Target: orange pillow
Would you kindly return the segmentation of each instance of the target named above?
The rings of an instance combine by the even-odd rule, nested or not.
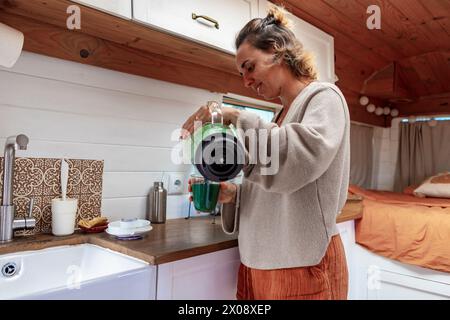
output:
[[[450,172],[446,172],[431,177],[424,181],[419,187],[414,190],[414,195],[418,197],[431,197],[446,198],[450,198]]]

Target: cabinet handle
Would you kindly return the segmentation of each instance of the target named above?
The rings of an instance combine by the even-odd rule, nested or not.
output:
[[[218,21],[214,19],[204,15],[198,15],[194,13],[192,13],[192,19],[194,20],[198,20],[196,19],[200,18],[204,19],[214,24],[215,28],[218,29],[219,29],[219,25]]]

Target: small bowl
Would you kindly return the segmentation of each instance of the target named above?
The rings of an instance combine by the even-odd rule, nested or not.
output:
[[[121,219],[120,222],[120,228],[125,229],[136,228],[141,226],[141,222],[136,218],[132,218],[130,219]]]

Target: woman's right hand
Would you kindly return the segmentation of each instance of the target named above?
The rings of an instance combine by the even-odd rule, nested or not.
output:
[[[208,107],[206,106],[201,106],[199,109],[186,120],[182,127],[182,130],[180,138],[185,139],[191,135],[194,131],[194,122],[199,121],[203,124],[209,122],[211,122],[211,113]]]
[[[211,112],[207,106],[202,106],[186,120],[182,127],[182,130],[180,138],[185,139],[191,135],[194,131],[194,124],[196,121],[200,121],[202,125],[206,123],[211,123]],[[239,117],[240,111],[237,109],[229,107],[222,107],[222,111],[223,123],[227,125],[231,124],[236,125],[237,118]]]

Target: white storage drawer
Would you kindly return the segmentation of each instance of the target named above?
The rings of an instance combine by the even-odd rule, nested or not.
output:
[[[122,18],[131,19],[132,15],[132,0],[71,0],[72,2],[76,2],[96,9],[118,16]]]
[[[242,27],[251,19],[257,16],[258,6],[258,0],[185,0],[181,1],[163,0],[133,0],[133,19],[160,29],[200,42],[231,53],[235,53],[234,43],[235,37]],[[204,16],[204,18],[193,19],[193,14],[200,16]],[[207,20],[208,17],[217,22],[217,25],[213,22]]]

